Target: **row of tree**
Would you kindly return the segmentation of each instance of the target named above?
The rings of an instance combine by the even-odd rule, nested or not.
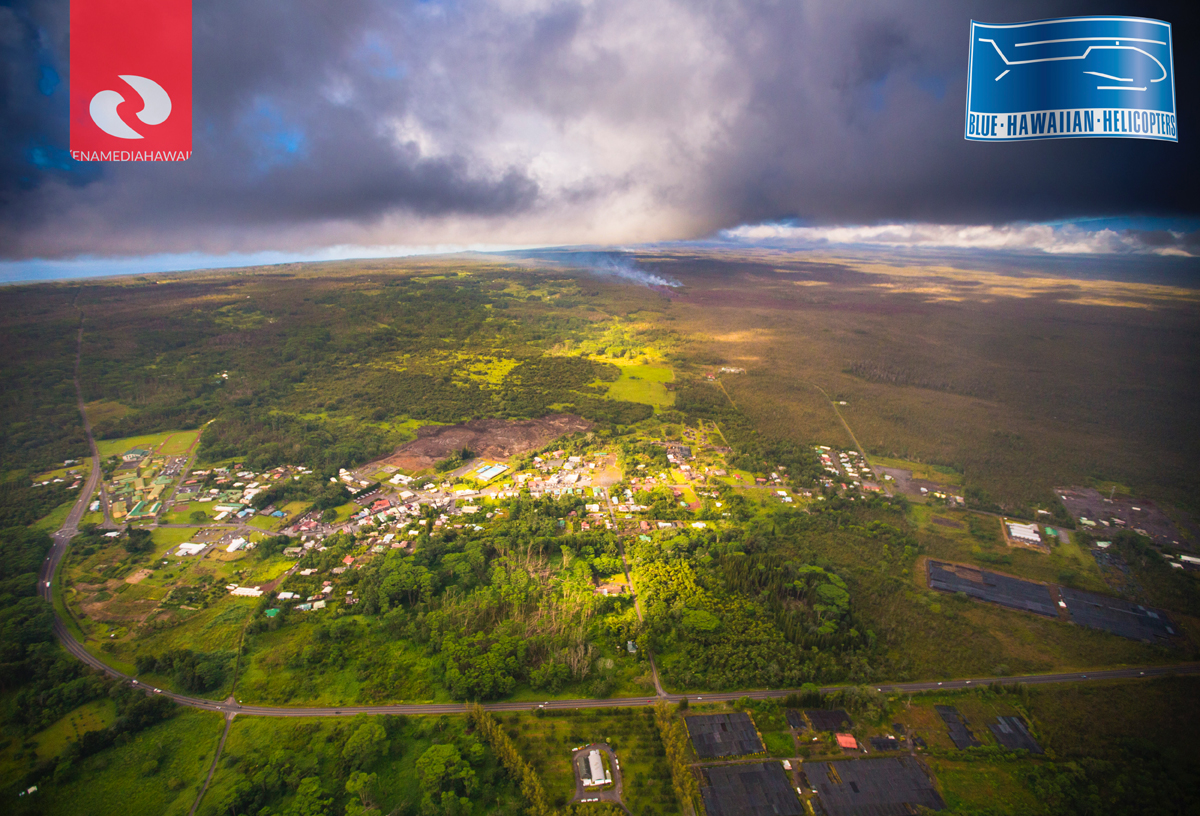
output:
[[[530,816],[553,816],[554,812],[547,800],[544,787],[539,776],[530,764],[521,756],[519,751],[502,727],[482,706],[475,704],[468,709],[468,718],[471,726],[481,735],[513,779],[518,782],[521,791],[527,803],[527,811]]]
[[[685,721],[674,716],[668,704],[661,700],[654,705],[654,716],[661,740],[665,748],[671,775],[672,786],[686,816],[699,812],[700,793],[698,783],[690,768],[690,744]]]

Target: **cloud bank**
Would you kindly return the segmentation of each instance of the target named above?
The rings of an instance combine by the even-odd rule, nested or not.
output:
[[[823,247],[848,246],[914,250],[949,249],[1063,255],[1151,254],[1165,256],[1195,257],[1200,254],[1200,231],[1090,229],[1074,224],[945,225],[941,224],[888,224],[869,226],[812,227],[783,224],[761,224],[738,227],[719,233],[723,240],[761,245]]]
[[[1089,3],[865,0],[854,4],[809,0],[466,0],[393,3],[382,0],[297,0],[284,4],[194,0],[194,156],[184,164],[79,164],[67,156],[68,8],[58,0],[18,0],[0,10],[0,256],[10,259],[182,252],[294,251],[325,246],[621,244],[695,238],[743,224],[798,219],[807,224],[991,224],[1105,215],[1196,216],[1200,205],[1184,179],[1196,175],[1198,153],[1185,144],[1193,132],[1196,79],[1194,4],[1115,2],[1104,11],[1162,17],[1175,24],[1181,144],[1094,139],[990,146],[962,140],[969,19],[1003,22],[1093,11]]]

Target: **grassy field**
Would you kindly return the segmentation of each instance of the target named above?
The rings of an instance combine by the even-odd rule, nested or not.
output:
[[[1007,547],[1000,538],[1000,521],[994,517],[913,504],[909,516],[918,528],[925,551],[932,558],[967,563],[1037,581],[1062,584],[1095,592],[1112,593],[1095,560],[1073,543],[1065,544],[1056,539],[1051,542],[1051,551],[1048,555],[1027,549]],[[971,531],[972,523],[986,535],[995,534],[989,538],[978,539]],[[956,527],[947,526],[946,520],[960,526]],[[933,522],[936,517],[943,523]]]
[[[984,762],[931,758],[928,763],[938,782],[938,787],[948,808],[956,812],[971,812],[978,811],[1014,814],[1042,812],[1037,797],[1024,782],[1022,776],[1039,763],[1031,760],[1023,760],[988,763]]]
[[[444,690],[431,683],[430,677],[437,664],[418,647],[401,641],[387,642],[376,636],[366,635],[340,649],[340,661],[308,667],[303,659],[305,649],[313,644],[316,627],[324,620],[322,610],[306,614],[302,620],[276,632],[267,632],[254,636],[249,657],[244,659],[245,670],[239,680],[237,696],[249,702],[278,703],[347,704],[375,699],[410,702],[448,702],[450,698]],[[392,666],[391,681],[385,689],[366,689],[359,678],[358,661],[369,657],[371,664]],[[376,693],[384,694],[379,699],[372,696]]]
[[[64,749],[69,742],[77,741],[80,736],[88,731],[97,730],[107,727],[115,721],[117,713],[113,700],[103,699],[93,701],[80,707],[34,737],[38,744],[37,751],[39,759],[45,759],[56,756]]]
[[[896,679],[971,677],[975,675],[1006,675],[1081,670],[1106,666],[1139,665],[1171,662],[1186,658],[1186,654],[1043,617],[944,594],[914,589],[881,597],[863,592],[861,605],[873,628],[890,644],[889,657],[896,670]]]
[[[1191,676],[1140,681],[1121,681],[1028,688],[1024,693],[996,696],[983,689],[965,693],[927,694],[892,701],[890,715],[921,736],[935,754],[927,759],[949,808],[966,812],[1051,813],[1029,784],[1030,774],[1049,763],[1073,763],[1067,768],[1087,767],[1097,761],[1112,761],[1122,770],[1134,760],[1145,757],[1170,778],[1194,780],[1200,770],[1200,761],[1191,747],[1193,725],[1200,713],[1200,680]],[[1004,756],[994,758],[955,750],[933,705],[954,705],[984,746],[997,746],[987,726],[996,716],[1017,714],[1025,718],[1046,755],[1017,759]]]
[[[1200,721],[1200,679],[1193,677],[1179,677],[1129,682],[1110,682],[1057,686],[1038,690],[1026,705],[1039,726],[1038,736],[1060,757],[1100,756],[1118,757],[1122,740],[1133,738],[1150,740],[1166,752],[1173,761],[1186,761],[1195,767],[1200,759],[1192,749],[1195,722]]]
[[[190,502],[181,509],[168,511],[160,516],[161,523],[170,524],[189,524],[193,523],[190,517],[191,513],[197,511],[203,512],[210,521],[215,512],[212,511],[213,503]]]
[[[58,756],[70,743],[78,740],[83,733],[107,727],[115,721],[117,714],[115,703],[110,699],[92,700],[77,708],[43,730],[31,736],[25,743],[32,743],[34,754],[18,759],[15,754],[22,745],[14,739],[0,751],[0,789],[5,789],[14,784],[38,762],[46,762]]]
[[[674,375],[670,367],[662,365],[620,365],[621,373],[617,380],[609,384],[606,396],[613,399],[623,400],[651,405],[657,408],[664,408],[674,404],[674,393],[667,390],[665,383],[674,381]]]
[[[34,529],[40,530],[50,533],[57,531],[65,522],[71,511],[78,497],[77,491],[71,501],[65,502],[57,507],[51,512],[31,525]]]
[[[1196,508],[1200,491],[1195,434],[1200,335],[1193,291],[1097,281],[1011,277],[977,271],[897,265],[868,265],[832,260],[817,267],[807,258],[750,253],[738,257],[736,267],[702,256],[640,259],[645,265],[677,276],[686,286],[664,311],[669,327],[683,338],[671,364],[679,375],[697,375],[717,361],[747,368],[746,374],[721,378],[726,391],[763,433],[842,447],[850,443],[816,385],[847,405],[840,410],[869,455],[946,466],[963,475],[963,485],[1011,507],[1050,501],[1052,486],[1113,479],[1151,497]],[[1111,383],[1129,384],[1115,395]]]
[[[161,455],[178,456],[184,454],[194,446],[200,435],[200,429],[175,432],[165,439],[155,452]]]
[[[255,606],[255,599],[229,596],[213,606],[196,613],[186,619],[186,623],[144,637],[139,640],[136,651],[141,652],[158,653],[175,649],[188,648],[206,652],[228,650],[236,650],[243,626]]]
[[[592,742],[608,742],[614,749],[623,773],[624,803],[632,813],[677,813],[678,805],[670,786],[665,781],[671,777],[650,709],[593,710],[574,712],[547,711],[544,718],[525,713],[504,715],[498,718],[507,729],[525,759],[531,763],[541,776],[551,805],[560,807],[573,799],[576,780],[572,766],[573,749]]]
[[[126,743],[116,745],[80,761],[59,778],[41,784],[36,795],[14,804],[13,814],[51,813],[57,816],[123,816],[145,813],[181,816],[189,811],[211,763],[223,724],[220,714],[181,709],[171,719],[136,734]]]
[[[132,448],[140,448],[154,452],[167,440],[178,433],[196,433],[168,431],[159,433],[130,437],[119,439],[97,440],[97,446],[102,461],[114,455],[119,456]]]
[[[99,525],[105,522],[103,510],[98,510],[94,512],[91,511],[85,512],[80,521],[80,526],[91,524]]]
[[[268,532],[274,532],[284,525],[286,518],[278,518],[267,516],[254,515],[250,518],[248,523],[252,527]]]
[[[949,486],[954,486],[962,484],[962,475],[952,468],[942,465],[934,465],[881,456],[869,456],[869,462],[874,466],[878,466],[908,470],[912,472],[913,478],[935,482]]]
[[[77,464],[57,468],[39,473],[31,477],[31,481],[38,482],[58,478],[67,479],[69,472],[74,471],[80,474],[85,481],[90,472],[92,460],[88,458],[82,460]]]
[[[84,404],[89,420],[93,426],[102,423],[116,420],[129,413],[130,408],[118,402],[99,400]]]
[[[223,586],[230,582],[257,586],[275,579],[293,565],[294,561],[278,557],[262,560],[243,552],[228,554],[221,550],[202,559],[173,557],[164,555],[180,543],[196,538],[199,528],[158,528],[153,532],[154,554],[131,557],[120,544],[105,544],[89,554],[75,553],[60,572],[70,584],[63,595],[68,607],[55,602],[87,648],[107,662],[131,674],[136,656],[143,654],[157,655],[182,649],[204,652],[236,652],[244,625],[258,600],[230,596]],[[174,688],[174,677],[149,676],[146,681],[162,687]],[[228,686],[210,692],[221,697],[228,692]]]

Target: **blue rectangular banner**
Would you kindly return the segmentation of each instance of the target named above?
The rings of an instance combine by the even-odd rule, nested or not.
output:
[[[969,65],[965,139],[980,141],[1015,141],[1055,138],[1114,137],[1177,141],[1171,26],[1165,22],[1142,18],[1106,16],[1056,19],[1014,24],[989,24],[972,21]]]

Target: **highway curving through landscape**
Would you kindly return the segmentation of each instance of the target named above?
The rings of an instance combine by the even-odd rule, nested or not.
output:
[[[242,705],[232,697],[219,701],[150,688],[137,684],[150,694],[159,694],[181,705],[222,713],[228,721],[234,714],[285,717],[333,717],[373,714],[434,715],[463,713],[468,705],[463,703],[408,703],[370,706],[339,706],[311,707]],[[872,684],[877,690],[888,693],[965,689],[996,682],[1036,685],[1122,679],[1142,679],[1184,674],[1200,674],[1200,662],[1173,665],[1110,669],[1096,671],[880,684]],[[53,605],[53,579],[101,478],[101,461],[84,405],[79,380],[82,328],[81,324],[74,379],[82,421],[92,453],[93,464],[86,483],[62,527],[52,535],[53,545],[39,572],[38,593]],[[752,699],[780,698],[798,690],[752,690],[692,695],[666,694],[659,685],[655,696],[535,701],[510,701],[485,704],[484,708],[491,711],[527,711],[531,709],[569,709],[650,706],[660,701],[679,702],[685,698],[697,702],[720,702],[748,697]],[[64,649],[86,664],[112,677],[135,685],[138,681],[110,666],[87,650],[72,634],[55,609],[54,630]],[[824,687],[823,692],[837,691],[840,687]]]
[[[362,706],[327,706],[317,707],[242,705],[232,698],[221,701],[163,691],[157,693],[181,705],[232,715],[251,715],[281,717],[333,717],[372,714],[434,715],[465,713],[468,703],[409,703]],[[1123,679],[1144,679],[1184,674],[1191,675],[1200,674],[1200,662],[1163,666],[1151,666],[1080,672],[882,684],[873,686],[884,693],[901,693],[943,690],[968,689],[995,682],[1037,685]],[[689,695],[674,694],[617,698],[588,698],[538,701],[509,701],[484,704],[486,710],[498,712],[527,711],[533,709],[571,709],[651,706],[660,701],[676,703],[686,698],[692,703],[721,702],[748,697],[752,699],[781,698],[799,690],[755,690]],[[65,649],[85,663],[115,678],[133,682],[132,678],[107,665],[78,642],[56,615],[55,631]],[[842,687],[823,687],[822,692],[834,692]],[[152,688],[146,688],[147,694],[156,694]]]

